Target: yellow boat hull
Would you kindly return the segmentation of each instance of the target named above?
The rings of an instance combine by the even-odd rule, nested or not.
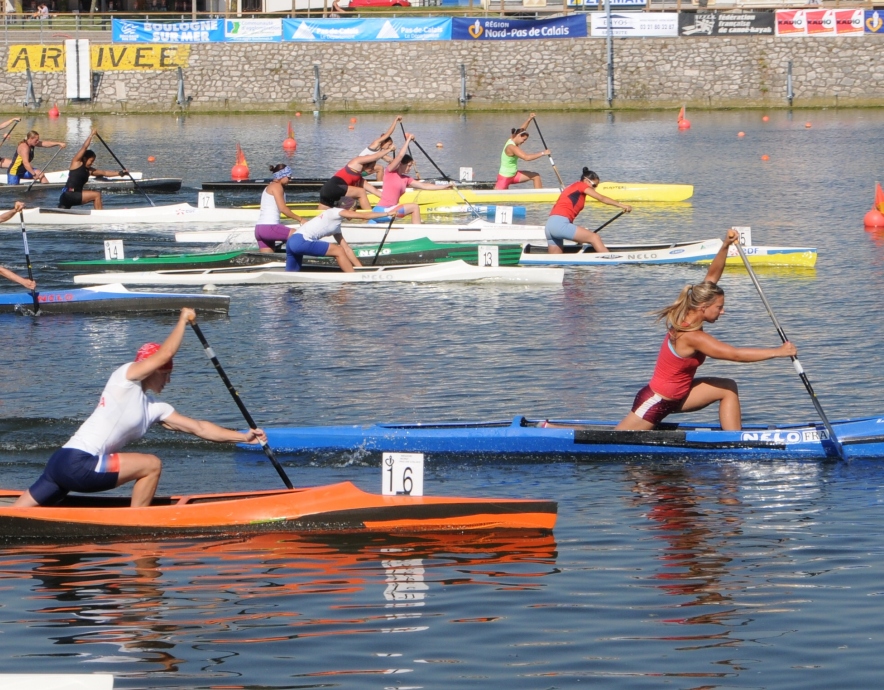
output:
[[[482,189],[472,189],[465,187],[457,189],[410,190],[400,199],[400,203],[417,203],[421,205],[438,204],[460,204],[465,198],[469,203],[486,204],[519,203],[554,203],[562,192],[557,188],[513,188],[506,190]],[[603,182],[597,187],[600,193],[617,201],[626,202],[659,202],[668,203],[684,201],[693,195],[693,185],[679,184],[655,184]],[[377,197],[368,195],[372,203],[376,203]]]

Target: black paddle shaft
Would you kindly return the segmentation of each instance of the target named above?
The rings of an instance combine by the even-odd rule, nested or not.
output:
[[[823,409],[807,376],[797,356],[791,356],[794,367],[811,398],[812,402],[828,433],[830,439],[833,443],[841,459],[846,460],[845,452],[826,414]],[[787,337],[762,290],[761,286],[740,242],[735,242],[736,247],[760,298],[778,333],[783,343],[789,342]]]
[[[255,422],[242,401],[238,393],[231,382],[197,323],[191,322],[192,328],[203,346],[207,356],[219,374],[242,414],[250,429],[258,428]],[[264,443],[262,447],[265,454],[271,462],[288,489],[294,489],[293,485],[280,464],[275,457],[268,443]]]
[[[564,188],[564,184],[562,179],[558,171],[554,161],[551,154],[548,154],[548,157],[558,180],[561,190],[565,189]],[[533,120],[542,144],[545,150],[550,150],[546,143],[535,116],[534,120]]]
[[[403,145],[407,147],[408,143],[407,135],[405,131],[404,125],[401,120],[399,122],[401,131],[406,143]],[[414,167],[414,171],[417,177],[420,178],[420,175],[417,169],[417,166],[415,162]]]
[[[138,184],[132,175],[104,140],[98,132],[95,132],[95,136],[98,138],[120,167],[121,170],[126,170],[126,172],[136,189],[138,189],[147,199],[152,206],[156,206],[156,205],[151,198]]]
[[[20,211],[20,222],[24,248],[28,277],[30,281],[34,281],[31,262],[29,254],[29,248],[24,220],[23,211]],[[35,316],[39,314],[39,302],[35,288],[31,293],[33,299],[34,311]]]
[[[429,161],[436,169],[442,177],[444,179],[450,182],[455,182],[452,178],[444,173],[435,162],[418,142],[415,138],[412,141]],[[474,207],[455,186],[455,191],[467,205],[475,216],[479,218],[479,214]]]
[[[376,263],[380,255],[382,249],[385,243],[392,226],[398,212],[399,211],[395,211],[391,214],[391,218],[386,229],[381,242],[378,247],[374,257],[372,261],[372,266],[376,265]]]

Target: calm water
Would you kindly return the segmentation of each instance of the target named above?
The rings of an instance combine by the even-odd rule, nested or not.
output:
[[[573,687],[782,688],[872,687],[881,681],[884,463],[737,463],[710,457],[704,460],[430,462],[425,493],[556,498],[560,517],[553,536],[327,539],[273,535],[243,539],[0,549],[0,672],[111,672],[119,688],[569,688]],[[517,414],[618,419],[651,373],[662,330],[647,313],[671,301],[685,282],[701,280],[705,269],[687,267],[611,267],[568,271],[562,288],[385,285],[233,288],[230,318],[204,318],[203,329],[255,418],[264,425],[507,418]],[[586,164],[610,180],[694,183],[691,203],[638,207],[604,230],[607,240],[706,239],[733,225],[751,225],[756,243],[819,247],[816,270],[759,270],[759,278],[831,418],[883,413],[880,296],[884,281],[884,240],[861,227],[883,167],[884,111],[772,112],[768,124],[755,112],[690,113],[693,130],[678,132],[674,113],[541,115],[541,127],[567,182]],[[108,375],[145,340],[163,340],[175,317],[0,317],[6,354],[0,386],[0,459],[4,487],[25,488],[92,409]],[[227,179],[239,141],[255,176],[281,160],[287,119],[276,117],[102,118],[98,121],[62,118],[21,123],[76,147],[93,123],[129,168],[184,178],[186,189],[155,201],[192,200],[201,181]],[[263,457],[155,431],[138,445],[165,458],[161,492],[275,488],[279,478]],[[406,125],[445,172],[472,165],[478,178],[492,178],[509,128],[522,123],[512,115],[407,116]],[[101,256],[101,239],[124,237],[128,252],[177,250],[173,228],[47,230],[28,227],[35,272],[42,287],[68,285],[71,277],[53,268],[59,260]],[[738,379],[747,423],[813,420],[814,409],[788,361],[753,365],[708,362],[704,372]],[[292,118],[300,148],[292,160],[299,176],[330,175],[390,123],[390,116],[334,116],[314,117]],[[242,420],[193,336],[187,336],[165,397],[183,413],[239,427]],[[726,272],[727,314],[709,332],[736,345],[776,345],[777,336],[744,271]],[[349,480],[368,490],[379,490],[378,458],[350,454],[333,458],[281,458],[299,486]],[[24,273],[20,234],[15,225],[0,235],[3,264]],[[582,218],[594,228],[614,213],[594,206]],[[542,160],[527,166],[554,183],[549,164]],[[549,209],[531,208],[529,219],[540,223]],[[135,203],[134,196],[119,196],[109,203]],[[424,175],[433,167],[418,155]]]

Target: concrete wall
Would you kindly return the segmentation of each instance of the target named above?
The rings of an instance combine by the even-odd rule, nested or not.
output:
[[[191,110],[222,111],[313,110],[313,64],[319,65],[325,110],[458,110],[461,87],[460,64],[466,67],[469,109],[523,109],[530,108],[591,109],[606,108],[605,39],[571,39],[538,41],[327,44],[208,44],[191,46],[184,77]],[[884,42],[880,36],[809,38],[739,37],[615,39],[615,108],[669,107],[685,103],[691,107],[785,106],[787,63],[793,61],[795,106],[884,106]],[[168,111],[177,109],[178,70],[159,71],[104,71],[93,102],[79,107],[91,111]],[[0,110],[21,111],[28,84],[25,73],[7,73],[0,87]],[[34,90],[44,103],[64,102],[64,72],[33,72]],[[5,65],[8,48],[0,48]]]

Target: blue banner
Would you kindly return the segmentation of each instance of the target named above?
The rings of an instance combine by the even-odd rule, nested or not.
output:
[[[525,20],[490,18],[452,18],[452,40],[500,40],[578,38],[587,36],[587,21],[585,15],[572,15],[543,20]]]
[[[884,11],[874,10],[866,10],[864,23],[865,33],[884,33]]]
[[[381,19],[330,19],[308,20],[285,18],[283,22],[283,40],[301,42],[355,42],[394,41],[434,41],[451,39],[451,18],[403,18]]]
[[[169,23],[122,20],[112,18],[112,29],[113,43],[197,43],[222,42],[225,40],[224,33],[223,20],[215,19]]]

